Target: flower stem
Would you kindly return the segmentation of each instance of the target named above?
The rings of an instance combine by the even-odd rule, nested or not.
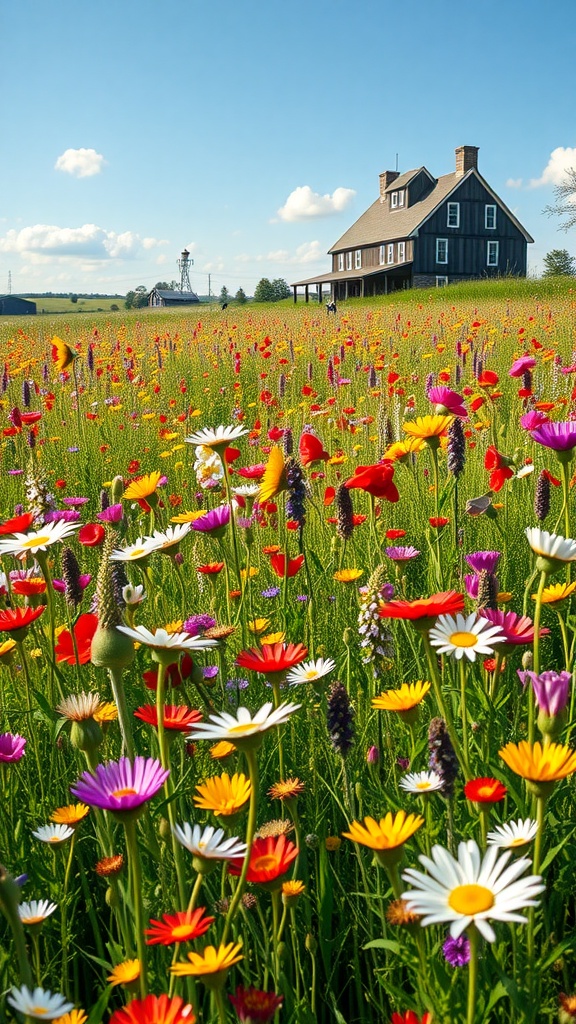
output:
[[[123,742],[123,750],[132,760],[135,754],[132,730],[132,721],[128,710],[124,688],[122,680],[122,669],[112,668],[108,668],[109,676],[114,699],[118,710],[118,719]]]
[[[542,599],[543,592],[547,581],[547,573],[541,572],[535,604],[534,621],[533,664],[534,673],[538,675],[540,671],[540,626]],[[533,689],[531,685],[527,686],[528,694],[528,741],[531,745],[534,741],[535,729],[535,701]]]
[[[478,966],[478,956],[479,934],[474,925],[467,932],[470,944],[470,959],[468,967],[468,990],[467,1011],[466,1024],[475,1024],[476,1018],[476,1001]]]
[[[244,753],[248,764],[251,787],[251,792],[246,835],[246,852],[239,879],[227,913],[222,939],[222,943],[226,943],[229,931],[237,911],[244,889],[249,866],[252,843],[256,827],[257,805],[259,779],[258,774],[258,765],[255,750],[245,749]]]
[[[140,967],[139,985],[141,999],[146,998],[147,992],[146,947],[144,936],[144,914],[142,892],[142,876],[136,830],[136,819],[127,816],[123,821],[126,837],[126,841],[129,863],[136,936],[136,945]]]

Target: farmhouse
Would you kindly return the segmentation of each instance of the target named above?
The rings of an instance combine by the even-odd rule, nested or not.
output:
[[[37,310],[35,302],[10,294],[0,296],[0,315],[14,316],[21,315],[29,316],[36,315]]]
[[[396,171],[385,171],[380,176],[378,198],[329,250],[332,260],[332,272],[292,284],[295,303],[298,288],[303,287],[308,302],[310,286],[316,286],[318,300],[322,301],[322,286],[328,284],[335,300],[384,294],[402,288],[440,286],[468,279],[508,275],[527,276],[527,244],[534,240],[478,172],[478,147],[462,146],[455,150],[455,171],[436,178],[424,166],[401,174]]]
[[[148,305],[151,307],[180,306],[196,304],[200,301],[198,295],[191,291],[180,291],[154,288],[148,295]]]

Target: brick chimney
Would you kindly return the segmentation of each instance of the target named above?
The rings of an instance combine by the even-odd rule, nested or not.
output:
[[[479,147],[467,146],[462,146],[455,149],[456,165],[456,177],[462,177],[471,169],[477,169],[478,165],[478,153]]]
[[[380,174],[379,178],[380,182],[380,195],[382,202],[384,199],[386,190],[399,175],[399,171],[392,171],[388,170]]]

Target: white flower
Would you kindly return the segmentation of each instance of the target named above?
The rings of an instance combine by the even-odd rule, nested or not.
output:
[[[134,628],[120,625],[116,628],[132,639],[153,649],[188,650],[203,650],[217,646],[218,641],[201,637],[191,637],[188,633],[182,632],[169,633],[165,628],[159,628],[152,632],[142,625],[138,625]]]
[[[53,994],[49,991],[38,987],[33,990],[22,984],[21,988],[12,987],[7,999],[11,1006],[24,1015],[45,1020],[53,1020],[69,1012],[74,1009],[74,1004],[66,1001],[64,996],[60,994]]]
[[[516,479],[522,479],[530,475],[534,472],[535,468],[533,464],[527,464],[520,468],[516,474]]]
[[[143,602],[146,598],[146,594],[144,590],[144,585],[135,585],[129,584],[122,588],[122,598],[126,605],[131,606],[135,606]]]
[[[286,678],[287,683],[291,685],[296,685],[309,682],[314,682],[330,673],[336,666],[334,661],[330,658],[326,659],[321,658],[317,660],[305,662],[291,669]]]
[[[47,824],[40,827],[31,834],[42,842],[53,844],[55,845],[64,842],[73,836],[74,831],[70,826],[62,824]]]
[[[226,712],[216,715],[210,715],[210,721],[199,723],[193,727],[193,731],[188,738],[192,740],[206,739],[227,740],[233,744],[250,738],[286,721],[291,714],[302,705],[284,702],[276,709],[272,710],[273,706],[272,702],[267,702],[256,713],[253,718],[248,708],[242,707],[237,708],[237,718]]]
[[[28,926],[41,924],[45,920],[57,909],[57,905],[47,900],[33,901],[21,903],[18,907],[18,914],[23,925]]]
[[[62,701],[56,708],[56,712],[65,718],[71,721],[80,721],[87,720],[94,717],[101,704],[101,699],[99,694],[94,692],[83,692],[79,694],[71,694]]]
[[[545,889],[540,876],[531,875],[519,880],[519,876],[531,865],[531,860],[519,858],[507,867],[511,854],[508,850],[498,858],[498,849],[493,845],[482,858],[476,842],[471,840],[459,844],[457,861],[446,849],[437,845],[432,848],[432,858],[422,855],[418,858],[430,875],[410,868],[403,873],[403,879],[417,887],[402,894],[409,910],[422,916],[422,926],[450,922],[450,934],[455,939],[473,923],[487,941],[494,942],[496,935],[488,920],[524,923],[526,919],[515,911],[539,904],[534,898]]]
[[[134,544],[126,546],[126,548],[113,550],[110,556],[110,561],[117,561],[122,562],[137,561],[148,556],[158,549],[157,543],[154,538],[146,537],[138,537]]]
[[[458,661],[465,655],[471,662],[475,662],[477,654],[493,654],[493,645],[504,641],[505,637],[500,626],[492,624],[487,620],[473,613],[467,617],[458,613],[456,616],[444,615],[439,616],[434,627],[429,630],[430,644],[438,649],[438,654],[453,654]]]
[[[176,825],[172,830],[178,842],[186,848],[192,854],[206,859],[227,860],[245,856],[247,848],[246,844],[235,837],[224,839],[225,832],[222,828],[216,829],[212,826],[207,826],[202,830],[199,824],[192,825],[186,823],[182,825]]]
[[[199,486],[204,489],[213,489],[220,485],[224,477],[224,467],[220,456],[210,447],[204,445],[200,445],[195,449],[196,459],[194,465],[194,469]]]
[[[151,540],[155,542],[155,551],[164,551],[179,544],[183,539],[191,530],[191,523],[187,522],[173,526],[169,526],[165,532],[158,531],[154,531],[153,537],[146,537],[145,541]]]
[[[12,536],[0,540],[0,554],[11,554],[18,555],[24,553],[34,554],[40,551],[44,551],[51,545],[60,541],[74,533],[79,527],[79,523],[69,523],[61,520],[54,522],[50,522],[37,531],[30,533],[16,533]]]
[[[214,429],[205,427],[184,439],[188,443],[210,447],[225,447],[232,441],[248,433],[248,429],[239,425],[233,426],[225,426],[221,425]]]
[[[570,562],[576,560],[576,541],[569,538],[567,539],[562,536],[535,527],[533,528],[526,528],[525,533],[529,544],[533,552],[537,555],[547,558],[552,558],[562,562]]]
[[[399,782],[400,787],[407,792],[418,795],[424,794],[428,792],[438,791],[442,790],[444,783],[443,778],[433,770],[414,773],[410,773],[402,777]]]
[[[233,495],[237,495],[246,498],[256,498],[259,492],[260,488],[258,484],[247,484],[243,485],[235,486],[232,490]]]
[[[534,839],[538,831],[537,821],[529,818],[523,820],[513,821],[500,826],[496,826],[494,831],[488,833],[487,838],[487,845],[494,846],[503,849],[515,849],[520,847],[526,845]]]

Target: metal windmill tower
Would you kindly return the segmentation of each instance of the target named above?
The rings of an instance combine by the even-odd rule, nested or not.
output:
[[[189,268],[194,264],[194,260],[190,258],[190,252],[185,248],[181,253],[181,257],[177,262],[180,272],[180,292],[192,292],[189,274]]]

